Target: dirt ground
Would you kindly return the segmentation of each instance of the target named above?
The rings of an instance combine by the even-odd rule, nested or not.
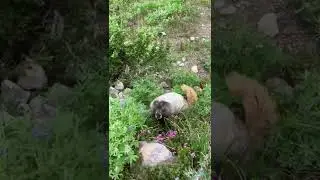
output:
[[[279,32],[273,39],[272,37],[273,42],[278,45],[278,47],[292,54],[296,54],[301,52],[312,51],[312,41],[313,35],[309,33],[306,29],[304,29],[295,16],[294,10],[288,5],[288,0],[237,0],[231,1],[225,0],[224,4],[227,6],[231,5],[236,8],[236,12],[232,14],[225,16],[217,16],[216,20],[218,25],[224,25],[229,23],[232,21],[237,21],[238,23],[242,23],[250,25],[252,27],[256,27],[257,23],[264,14],[269,13],[276,13],[277,17]]]
[[[177,59],[177,61],[181,61],[184,65],[179,67],[191,71],[193,66],[197,66],[198,71],[197,74],[200,78],[205,79],[210,77],[208,70],[204,69],[203,64],[210,64],[211,58],[210,60],[211,49],[210,45],[211,39],[211,5],[200,5],[198,7],[199,17],[195,17],[195,19],[190,23],[185,24],[184,27],[179,27],[175,29],[169,29],[168,39],[172,47],[172,53],[177,54],[180,59]]]

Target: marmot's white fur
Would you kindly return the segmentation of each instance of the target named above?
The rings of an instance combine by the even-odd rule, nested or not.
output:
[[[178,113],[184,110],[188,107],[188,104],[185,98],[181,95],[177,93],[173,92],[169,92],[157,97],[151,102],[150,107],[152,115],[157,119],[161,119],[165,117],[169,117],[170,116]]]

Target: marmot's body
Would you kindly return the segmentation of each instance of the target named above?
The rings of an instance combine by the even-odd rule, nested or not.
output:
[[[168,117],[172,115],[176,114],[180,112],[188,107],[188,103],[187,102],[182,95],[179,94],[174,92],[169,92],[157,97],[151,102],[150,107],[152,115],[157,119],[161,119],[165,117]]]

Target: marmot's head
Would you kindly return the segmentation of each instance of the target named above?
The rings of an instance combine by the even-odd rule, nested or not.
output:
[[[159,120],[164,118],[165,117],[171,116],[170,115],[170,105],[169,103],[164,101],[160,101],[156,100],[157,101],[154,101],[153,105],[152,114],[153,114],[155,118]]]

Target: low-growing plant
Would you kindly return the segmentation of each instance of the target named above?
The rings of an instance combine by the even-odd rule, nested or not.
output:
[[[160,86],[153,78],[147,77],[148,78],[143,78],[135,81],[131,84],[133,84],[133,89],[131,93],[131,96],[135,98],[137,101],[141,102],[146,105],[149,106],[149,105],[153,99],[162,94],[163,94],[163,90]]]
[[[22,118],[13,119],[4,125],[0,125],[0,148],[6,150],[1,155],[0,161],[1,167],[4,171],[0,174],[3,179],[63,179],[67,177],[71,179],[79,179],[84,180],[90,178],[100,179],[104,176],[105,170],[103,167],[103,135],[94,129],[82,131],[79,124],[80,118],[72,113],[68,112],[59,112],[50,129],[43,129],[43,127],[34,128],[30,121]]]
[[[131,164],[135,162],[138,158],[138,153],[137,151],[139,143],[135,137],[137,132],[142,128],[143,128],[146,120],[146,107],[142,104],[138,102],[133,98],[128,97],[123,104],[119,99],[109,98],[109,156],[109,177],[116,180],[122,178],[125,165]]]
[[[180,85],[185,84],[192,87],[195,86],[199,86],[201,81],[199,77],[195,74],[188,72],[190,71],[182,70],[176,70],[175,72],[174,70],[170,76],[170,77],[172,81],[173,86],[182,86]]]

